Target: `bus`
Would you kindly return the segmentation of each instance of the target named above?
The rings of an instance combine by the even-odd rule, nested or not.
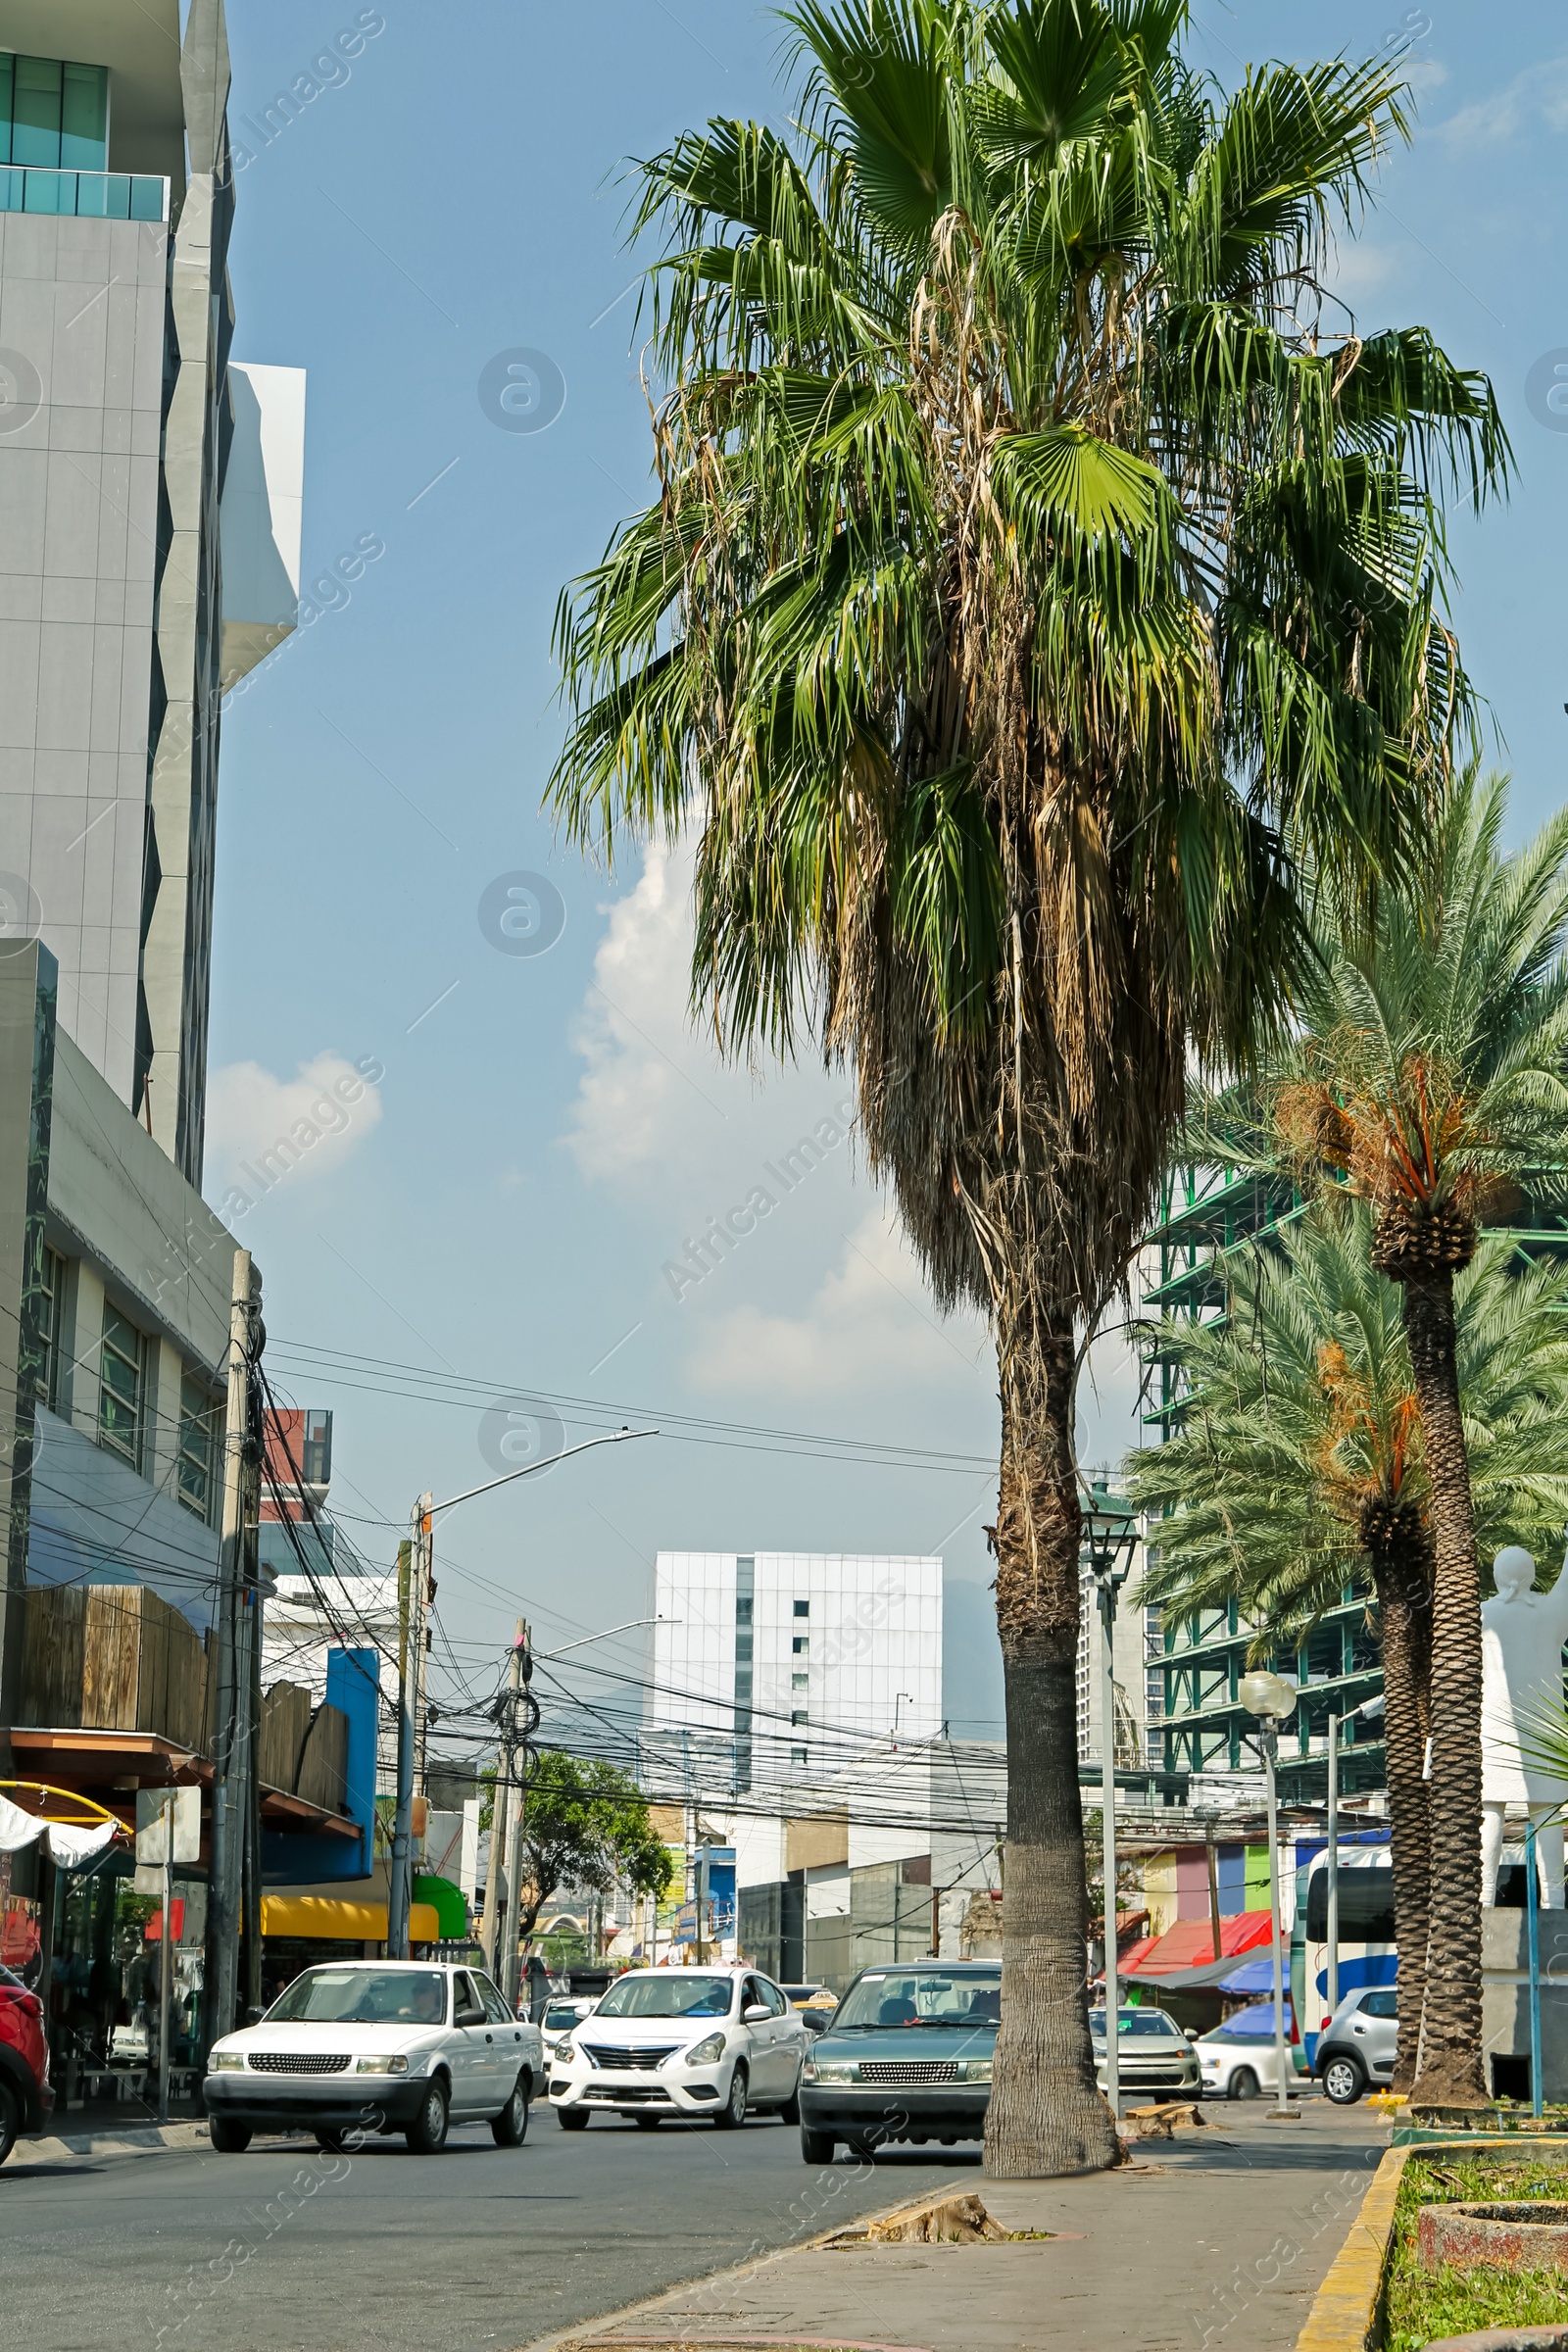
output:
[[[1338,1985],[1340,1998],[1364,1985],[1394,1985],[1397,1971],[1392,1856],[1387,1830],[1342,1838],[1339,1844]],[[1296,1914],[1291,1950],[1291,1987],[1294,2010],[1308,2069],[1314,2069],[1317,2040],[1328,2020],[1328,1856],[1326,1847],[1313,1855],[1303,1874],[1298,1873]]]

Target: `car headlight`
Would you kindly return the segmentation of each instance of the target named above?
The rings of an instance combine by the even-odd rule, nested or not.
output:
[[[806,2064],[809,2079],[823,2082],[847,2083],[858,2081],[858,2062],[848,2059],[833,2059],[809,2058]]]
[[[409,2073],[410,2061],[406,2055],[379,2054],[360,2057],[357,2061],[355,2071],[360,2074],[384,2075],[399,2075]]]
[[[212,2051],[209,2062],[211,2071],[240,2071],[245,2068],[246,2062],[244,2053],[236,2050],[219,2050]]]
[[[720,2031],[712,2034],[683,2052],[676,2051],[665,2064],[682,2064],[699,2067],[712,2065],[720,2060],[726,2047],[726,2035]]]
[[[960,2061],[957,2071],[959,2081],[975,2082],[990,2082],[993,2078],[994,2059],[990,2058]]]

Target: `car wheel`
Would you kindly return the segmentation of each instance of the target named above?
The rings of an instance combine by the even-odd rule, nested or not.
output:
[[[4,2162],[11,2152],[21,2130],[23,2118],[14,2093],[6,2084],[0,2082],[0,2163]]]
[[[526,2077],[521,2077],[514,2085],[506,2106],[492,2121],[491,2128],[495,2143],[501,2147],[514,2148],[524,2143],[528,2125],[528,2082]]]
[[[1366,2086],[1366,2079],[1359,2066],[1349,2057],[1336,2055],[1327,2063],[1322,2076],[1325,2094],[1332,2103],[1346,2105],[1355,2103],[1362,2095]]]
[[[748,2104],[748,2075],[744,2064],[737,2062],[732,2074],[728,2096],[722,2108],[714,2116],[713,2121],[716,2128],[723,2130],[734,2130],[740,2128],[746,2120]]]
[[[1243,2066],[1234,2070],[1229,2081],[1227,2095],[1231,2100],[1250,2100],[1258,2097],[1260,2086],[1258,2077],[1252,2069]]]
[[[438,2079],[430,2082],[416,2118],[406,2131],[405,2137],[411,2152],[422,2155],[432,2155],[441,2152],[447,2140],[449,2122],[448,2096],[444,2083]]]
[[[586,2130],[591,2119],[586,2110],[564,2107],[558,2107],[556,2111],[561,2129],[570,2132],[580,2132]]]
[[[209,2127],[211,2144],[217,2153],[243,2153],[248,2147],[252,2138],[252,2127],[236,2119],[220,2114],[215,2114],[210,2118]]]
[[[801,2130],[801,2151],[804,2162],[812,2165],[832,2164],[836,2146],[835,2135],[803,2126]]]
[[[638,2128],[645,2131],[650,2131],[658,2129],[662,2119],[658,2113],[642,2113],[635,2116],[633,2120]]]
[[[788,2125],[798,2125],[800,2121],[800,2082],[798,2076],[795,2088],[789,2099],[779,2111],[781,2119]]]

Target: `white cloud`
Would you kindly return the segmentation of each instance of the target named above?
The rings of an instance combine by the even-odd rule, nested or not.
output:
[[[1476,149],[1495,146],[1514,139],[1540,122],[1555,133],[1568,129],[1568,56],[1530,66],[1499,91],[1465,108],[1435,128],[1450,147]]]
[[[236,1195],[249,1207],[286,1176],[303,1179],[338,1168],[380,1121],[382,1064],[369,1055],[355,1063],[331,1049],[301,1064],[294,1079],[280,1078],[253,1060],[225,1065],[210,1075],[207,1110],[207,1159],[210,1183],[232,1188],[222,1206],[237,1214]]]
[[[699,1319],[687,1371],[695,1385],[718,1392],[762,1391],[801,1396],[847,1391],[906,1390],[911,1383],[950,1379],[961,1370],[983,1369],[989,1344],[978,1318],[961,1313],[944,1318],[932,1303],[917,1262],[896,1224],[879,1208],[872,1208],[844,1240],[838,1265],[823,1278],[799,1314],[770,1313],[749,1303]]]

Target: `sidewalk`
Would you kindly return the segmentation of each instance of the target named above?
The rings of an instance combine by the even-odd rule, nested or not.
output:
[[[1386,2121],[1362,2107],[1340,2111],[1313,2099],[1296,2123],[1269,2123],[1261,2106],[1208,2106],[1209,2129],[1148,2147],[1117,2173],[1055,2181],[997,2183],[966,2168],[955,2174],[952,2193],[978,2192],[991,2216],[1009,2230],[1048,2230],[1052,2237],[1009,2243],[842,2248],[815,2244],[775,2255],[528,2347],[528,2352],[579,2348],[820,2344],[916,2352],[1103,2352],[1121,2344],[1146,2352],[1290,2352],[1306,2318],[1316,2289],[1341,2246],[1390,2136]],[[897,2201],[897,2172],[889,2170],[890,2207]]]
[[[77,2158],[151,2152],[165,2147],[184,2148],[208,2141],[206,2119],[176,2118],[164,2127],[107,2105],[95,2111],[57,2111],[47,2134],[19,2138],[1,2170],[8,2173]]]

